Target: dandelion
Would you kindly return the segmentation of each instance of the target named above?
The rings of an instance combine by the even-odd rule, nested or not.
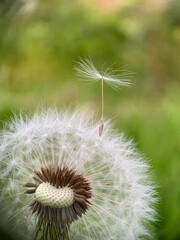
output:
[[[72,113],[55,109],[38,109],[34,114],[14,118],[0,134],[0,170],[1,186],[0,209],[0,226],[10,233],[17,239],[36,239],[53,240],[57,239],[64,240],[72,239],[77,240],[125,240],[146,239],[150,236],[149,229],[150,222],[154,221],[155,215],[154,205],[156,201],[154,185],[149,175],[149,166],[135,150],[131,141],[126,141],[122,135],[114,132],[109,121],[104,122],[105,126],[103,133],[99,136],[99,123],[85,113],[78,110]]]
[[[126,141],[122,134],[113,133],[110,121],[103,120],[104,98],[103,86],[104,82],[117,89],[121,86],[128,86],[129,82],[117,78],[114,71],[107,70],[103,73],[98,71],[90,60],[82,60],[76,69],[80,75],[96,81],[101,80],[102,92],[102,111],[101,124],[81,111],[76,111],[72,113],[55,109],[39,109],[31,116],[26,115],[14,118],[0,134],[1,143],[0,148],[0,165],[1,195],[0,212],[2,217],[0,221],[1,226],[18,239],[68,240],[72,239],[79,240],[103,240],[107,239],[116,240],[131,240],[144,238],[150,236],[148,229],[148,224],[155,219],[154,205],[156,201],[156,194],[154,186],[150,179],[148,165],[134,149],[131,141]]]

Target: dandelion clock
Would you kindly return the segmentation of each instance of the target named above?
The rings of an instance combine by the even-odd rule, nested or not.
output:
[[[103,83],[108,84],[114,88],[129,85],[128,81],[123,79],[109,71],[99,72],[90,60],[86,59],[80,61],[76,69],[81,76],[96,81],[102,81],[102,117],[100,121],[95,121],[95,118],[78,109],[73,112],[54,108],[48,109],[38,108],[35,113],[23,115],[14,118],[0,134],[0,186],[1,190],[0,205],[0,227],[16,239],[69,240],[125,240],[148,239],[152,237],[148,227],[155,217],[154,205],[156,201],[154,185],[149,175],[149,166],[135,150],[131,141],[126,141],[122,135],[114,132],[109,120],[104,120],[103,113],[104,103]]]

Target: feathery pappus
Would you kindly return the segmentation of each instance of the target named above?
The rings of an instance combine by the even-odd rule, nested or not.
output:
[[[133,148],[131,141],[125,141],[122,134],[114,134],[110,124],[106,121],[103,134],[99,137],[97,122],[93,122],[92,118],[87,118],[84,113],[76,111],[72,114],[54,109],[38,110],[32,117],[16,118],[1,134],[0,158],[1,170],[1,211],[1,225],[19,239],[31,239],[35,237],[39,239],[124,239],[139,239],[149,234],[146,224],[154,219],[154,213],[153,206],[156,200],[154,187],[149,178],[148,170],[149,166],[137,153]]]

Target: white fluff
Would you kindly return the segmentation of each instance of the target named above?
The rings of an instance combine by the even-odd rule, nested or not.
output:
[[[32,239],[33,232],[36,221],[36,215],[32,215],[28,206],[32,201],[33,195],[24,194],[25,189],[22,187],[24,183],[31,182],[34,175],[34,171],[50,164],[55,166],[59,165],[74,168],[76,172],[82,174],[88,179],[91,184],[93,195],[89,209],[83,217],[73,223],[70,228],[70,239],[81,240],[126,240],[147,239],[150,234],[148,228],[149,223],[154,220],[155,213],[154,209],[154,205],[156,201],[154,186],[149,177],[149,166],[134,149],[131,141],[125,141],[122,134],[117,134],[112,131],[109,121],[104,123],[104,133],[99,137],[99,123],[88,117],[83,112],[75,111],[72,115],[68,112],[55,109],[44,110],[40,109],[31,117],[26,116],[14,119],[0,135],[0,172],[1,182],[0,217],[1,215],[0,224],[9,230],[14,234],[18,234],[17,239]]]
[[[102,71],[98,71],[91,60],[92,59],[82,59],[76,64],[79,64],[75,67],[76,73],[77,71],[78,76],[82,77],[89,81],[98,81],[102,80],[115,90],[120,88],[123,86],[130,86],[130,81],[127,77],[131,74],[126,73],[124,69],[120,69],[119,71],[115,70],[112,70],[109,66],[106,70]]]

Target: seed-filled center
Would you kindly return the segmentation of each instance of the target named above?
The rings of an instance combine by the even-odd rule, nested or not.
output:
[[[46,206],[48,206],[52,208],[59,208],[68,207],[72,205],[74,201],[74,193],[72,189],[68,187],[56,188],[58,187],[53,186],[46,182],[47,183],[41,183],[37,188],[35,192],[35,196],[36,200],[37,201]]]
[[[41,168],[39,171],[35,171],[35,176],[33,176],[35,183],[29,182],[23,186],[27,188],[26,193],[29,194],[34,194],[35,199],[30,205],[32,212],[37,214],[37,215],[44,224],[54,224],[62,227],[70,224],[74,221],[83,216],[87,212],[88,208],[91,203],[90,201],[92,194],[90,183],[82,174],[76,174],[75,170],[64,167],[57,166],[56,168],[50,166],[45,168]]]

